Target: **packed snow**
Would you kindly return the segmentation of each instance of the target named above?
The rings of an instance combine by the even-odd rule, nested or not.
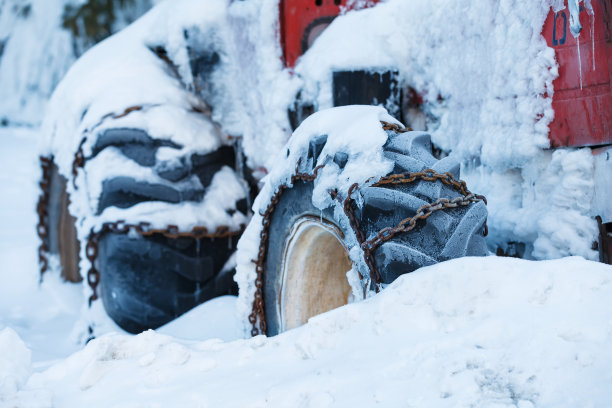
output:
[[[263,336],[226,343],[220,340],[185,341],[150,331],[134,336],[111,334],[92,340],[84,349],[40,372],[31,373],[27,349],[11,329],[5,329],[0,336],[11,369],[4,379],[4,393],[0,398],[8,407],[157,406],[346,407],[361,406],[494,407],[602,407],[611,405],[612,359],[612,267],[576,258],[539,262],[494,257],[457,259],[404,275],[376,297],[314,317],[306,325],[269,339]]]

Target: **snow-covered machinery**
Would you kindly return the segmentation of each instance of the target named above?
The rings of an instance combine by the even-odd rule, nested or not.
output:
[[[59,265],[66,279],[85,279],[92,309],[101,295],[106,312],[122,328],[134,332],[161,325],[207,299],[225,293],[237,293],[232,277],[239,285],[239,308],[253,335],[261,333],[273,335],[306,322],[312,316],[376,292],[403,273],[457,256],[486,256],[487,212],[483,196],[471,193],[459,176],[459,157],[432,145],[429,134],[403,127],[400,120],[417,130],[436,120],[436,114],[423,101],[428,98],[444,108],[444,96],[432,91],[425,95],[422,77],[411,78],[386,54],[371,59],[349,53],[339,64],[317,39],[324,32],[341,50],[344,37],[327,28],[338,15],[358,10],[375,11],[391,5],[373,1],[343,0],[208,0],[183,0],[159,5],[139,21],[86,53],[73,67],[54,93],[43,129],[47,140],[41,159],[43,167],[43,192],[39,204],[42,271]],[[600,71],[610,72],[610,2],[593,0],[579,17],[594,41],[575,45],[584,63],[592,57],[595,75],[581,70],[579,85],[567,80],[573,59],[561,60],[553,102],[557,115],[549,133],[554,146],[604,145],[612,142],[610,76],[604,77]],[[547,20],[543,33],[552,47],[572,47],[573,36],[567,34],[568,18],[561,9]],[[612,220],[609,203],[602,199],[601,227],[604,232]],[[391,41],[383,35],[368,37],[370,51]],[[600,172],[609,169],[608,153],[598,156]],[[574,135],[586,119],[593,131]],[[609,243],[602,232],[600,251]]]

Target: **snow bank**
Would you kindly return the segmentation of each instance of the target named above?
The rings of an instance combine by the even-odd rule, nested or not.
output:
[[[492,257],[459,259],[428,267],[402,277],[375,297],[312,318],[307,325],[272,338],[258,337],[226,343],[216,340],[201,342],[181,341],[150,331],[137,336],[108,335],[91,341],[86,348],[41,373],[32,375],[20,393],[14,396],[17,407],[37,392],[39,407],[124,406],[201,406],[305,407],[402,406],[453,407],[461,406],[498,407],[609,406],[612,402],[610,393],[612,350],[609,345],[612,340],[612,267],[576,258],[539,262]]]
[[[30,374],[31,368],[31,352],[20,338],[15,331],[10,328],[6,328],[0,331],[0,402],[16,392],[20,388],[24,385]]]

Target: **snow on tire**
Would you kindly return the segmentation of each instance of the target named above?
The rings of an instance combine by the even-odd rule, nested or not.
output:
[[[487,213],[485,203],[471,195],[467,200],[455,186],[441,181],[442,177],[434,180],[417,179],[412,182],[376,184],[383,176],[421,172],[430,169],[429,175],[442,174],[447,182],[459,178],[459,165],[451,156],[438,161],[432,154],[430,137],[422,132],[399,133],[395,130],[383,130],[381,121],[397,123],[383,108],[352,106],[323,111],[307,119],[290,140],[284,159],[271,172],[254,206],[255,215],[239,243],[237,279],[240,287],[241,309],[252,326],[251,333],[274,335],[306,323],[310,317],[345,304],[351,299],[364,298],[370,288],[378,289],[390,283],[402,274],[442,261],[463,256],[484,256],[487,252],[484,236]],[[463,201],[464,205],[433,212],[422,220],[418,220],[412,231],[397,234],[381,243],[372,251],[372,263],[377,276],[370,276],[374,272],[364,257],[363,241],[375,239],[384,228],[397,226],[404,220],[414,217],[419,209],[441,199]],[[353,221],[344,206],[347,199],[351,200]]]

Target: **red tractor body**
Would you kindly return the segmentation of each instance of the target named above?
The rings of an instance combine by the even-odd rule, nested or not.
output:
[[[581,5],[579,14],[582,31],[577,39],[570,32],[570,17],[568,8],[555,13],[551,10],[544,25],[542,33],[550,47],[555,50],[559,68],[559,76],[554,82],[553,108],[556,116],[551,124],[549,137],[552,147],[570,146],[574,147],[587,146],[600,146],[612,143],[612,3],[608,0],[592,0],[593,16]]]

